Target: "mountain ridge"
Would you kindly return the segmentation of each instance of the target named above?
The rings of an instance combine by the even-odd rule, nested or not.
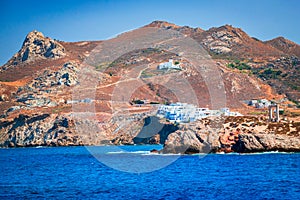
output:
[[[269,66],[268,63],[273,62],[284,57],[294,56],[294,53],[300,46],[282,37],[275,38],[264,42],[250,36],[241,29],[228,24],[218,27],[213,27],[207,30],[199,28],[194,28],[187,26],[179,26],[175,24],[164,21],[156,20],[142,27],[154,27],[166,29],[173,29],[191,37],[206,49],[213,59],[217,60],[220,59],[228,63],[238,60],[246,62],[252,67],[251,71],[257,72],[256,68],[261,68],[265,66]],[[35,30],[27,34],[27,35],[20,50],[4,65],[0,67],[0,81],[16,81],[24,79],[29,80],[28,78],[33,76],[40,71],[50,67],[54,69],[59,67],[71,60],[78,64],[88,57],[91,51],[103,41],[92,41],[70,42],[59,41],[45,36],[40,32]],[[277,81],[274,88],[282,88],[281,84]],[[273,88],[275,83],[268,82]],[[282,49],[280,44],[284,44]],[[292,63],[293,64],[297,63],[297,60]],[[278,92],[282,93],[282,89]]]
[[[171,29],[179,31],[186,34],[190,34],[191,37],[201,42],[205,46],[207,50],[211,50],[217,54],[228,53],[228,49],[223,52],[218,49],[218,45],[225,45],[230,46],[228,38],[217,38],[222,37],[221,33],[225,34],[229,32],[233,34],[226,35],[230,37],[235,37],[237,43],[240,42],[238,39],[242,39],[246,42],[260,44],[260,46],[266,45],[266,47],[263,47],[262,51],[266,52],[270,51],[274,51],[272,55],[279,56],[281,52],[281,54],[292,54],[298,57],[300,56],[300,46],[296,43],[289,40],[281,36],[272,39],[267,41],[262,41],[256,38],[251,37],[245,32],[241,28],[237,28],[227,24],[223,25],[219,27],[212,27],[207,30],[204,30],[198,27],[194,28],[187,26],[179,26],[173,23],[165,21],[156,20],[144,26],[145,27],[155,27],[160,28]],[[26,59],[26,52],[29,48],[27,44],[33,39],[37,41],[31,41],[31,43],[35,43],[39,44],[42,48],[36,50],[40,51],[37,53],[39,57],[43,56],[47,58],[60,58],[64,56],[64,52],[65,50],[62,45],[63,44],[90,43],[98,43],[102,40],[92,41],[64,42],[65,41],[54,40],[48,37],[44,37],[43,33],[33,30],[27,34],[23,43],[19,51],[10,59],[4,65],[0,66],[0,68],[10,65],[16,65],[18,62],[28,60],[34,60],[30,56]],[[207,40],[208,41],[212,39],[208,36],[212,36],[221,40],[221,43],[212,45],[207,44]],[[43,41],[47,43],[45,46],[41,46],[39,42]],[[37,40],[37,38],[42,38],[41,40]],[[245,48],[252,48],[247,46]],[[56,45],[58,46],[56,50]]]

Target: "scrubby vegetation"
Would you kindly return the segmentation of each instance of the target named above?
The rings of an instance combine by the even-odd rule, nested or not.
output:
[[[227,67],[240,70],[242,73],[246,73],[250,75],[254,75],[262,80],[267,82],[270,85],[277,90],[278,93],[282,94],[286,94],[289,99],[293,101],[297,104],[299,104],[298,99],[298,94],[300,91],[300,78],[299,80],[300,72],[300,64],[299,60],[295,57],[291,57],[285,58],[283,57],[274,61],[270,61],[269,63],[265,64],[262,63],[260,66],[256,63],[249,64],[247,61],[241,61],[237,59],[230,59],[231,63],[227,64]]]
[[[228,64],[227,66],[234,69],[245,70],[250,70],[252,69],[251,66],[250,66],[247,64],[238,60],[234,60],[234,62]]]
[[[281,70],[277,70],[270,68],[266,68],[268,69],[264,69],[257,71],[259,70],[253,70],[253,74],[257,74],[259,78],[263,79],[264,80],[274,79],[278,79],[282,77],[281,74],[282,76],[282,72]]]

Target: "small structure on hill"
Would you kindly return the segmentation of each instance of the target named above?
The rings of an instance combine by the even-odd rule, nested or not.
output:
[[[272,102],[266,99],[251,99],[248,103],[249,106],[252,106],[259,109],[266,108],[268,108],[272,103]]]
[[[169,62],[165,62],[158,65],[157,69],[159,70],[170,69],[175,69],[179,70],[181,69],[180,64],[176,64],[176,62],[174,66],[173,61],[173,59],[169,59]]]
[[[269,121],[274,122],[279,122],[280,119],[279,114],[279,104],[273,104],[269,106]],[[273,114],[275,111],[275,116],[273,116]]]

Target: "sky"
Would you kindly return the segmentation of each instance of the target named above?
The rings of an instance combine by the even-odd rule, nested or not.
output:
[[[29,0],[25,1],[13,0],[0,0],[0,65],[6,63],[20,48],[26,36],[30,31],[35,30],[41,31],[45,36],[64,41],[73,41],[102,40],[111,38],[123,32],[143,26],[150,23],[155,20],[161,20],[171,22],[182,26],[187,25],[193,27],[199,27],[206,30],[212,27],[216,27],[229,24],[242,29],[251,36],[263,40],[268,40],[281,36],[300,44],[300,23],[298,14],[300,6],[300,0],[185,0],[113,0],[59,0],[43,1]]]

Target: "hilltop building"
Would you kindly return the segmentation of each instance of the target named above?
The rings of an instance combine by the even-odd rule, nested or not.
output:
[[[179,70],[181,69],[180,64],[174,65],[173,63],[173,59],[169,59],[169,62],[165,62],[158,65],[157,69],[161,70],[168,69],[179,69]]]

